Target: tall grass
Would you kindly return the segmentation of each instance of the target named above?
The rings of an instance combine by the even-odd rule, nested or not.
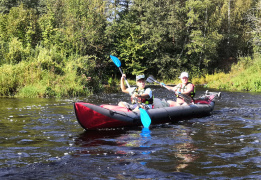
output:
[[[243,58],[240,59],[238,63],[232,66],[231,71],[230,73],[226,74],[222,72],[220,73],[216,73],[213,75],[206,75],[205,77],[199,78],[193,78],[193,82],[197,84],[205,84],[207,88],[208,87],[212,88],[228,90],[249,91],[261,92],[261,77],[260,79],[261,71],[261,57],[259,56],[258,56],[253,59],[247,57]]]
[[[17,64],[3,64],[0,68],[0,96],[32,97],[65,97],[86,96],[91,94],[95,91],[102,89],[102,87],[98,81],[94,81],[98,79],[98,78],[94,76],[90,79],[84,74],[81,74],[89,70],[88,68],[92,69],[92,67],[88,67],[77,59],[69,61],[62,55],[56,53],[54,54],[55,51],[49,51],[45,49],[40,49],[39,51],[34,53],[34,57],[28,57],[29,61],[22,61]],[[86,67],[85,69],[81,67]]]
[[[96,61],[95,57],[79,57],[71,56],[67,57],[56,50],[49,50],[38,46],[35,51],[31,52],[27,60],[23,60],[16,64],[4,64],[0,66],[0,96],[32,97],[64,97],[87,96],[104,88],[101,84],[101,75],[97,74],[95,69],[96,65]],[[233,65],[229,74],[226,74],[222,72],[211,75],[208,74],[203,77],[194,77],[191,81],[195,84],[203,84],[207,87],[219,89],[229,90],[252,91],[261,92],[261,80],[260,76],[261,72],[261,57],[258,56],[254,59],[248,58],[241,58],[237,64]],[[108,82],[107,88],[111,92],[118,90],[114,88],[119,81],[111,78]],[[174,84],[179,82],[178,78],[177,81],[165,82]],[[135,81],[130,81],[131,84],[135,84]]]

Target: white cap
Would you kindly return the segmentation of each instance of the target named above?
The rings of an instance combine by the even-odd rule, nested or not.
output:
[[[182,79],[180,78],[187,77],[188,78],[189,77],[187,72],[182,72],[179,78]]]
[[[141,75],[137,75],[136,77],[136,81],[140,80],[141,79],[145,79],[145,75],[143,74]]]

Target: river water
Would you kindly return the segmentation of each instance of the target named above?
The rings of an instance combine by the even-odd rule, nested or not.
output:
[[[142,127],[112,129],[105,131],[85,131],[78,123],[73,112],[73,101],[84,101],[96,104],[104,104],[108,103],[115,104],[120,100],[128,100],[128,95],[122,93],[93,95],[87,98],[61,99],[50,99],[0,98],[0,179],[105,179],[261,179],[261,93],[237,92],[223,92],[220,100],[216,101],[216,105],[212,115],[201,118],[194,118],[176,123],[170,123],[152,126],[149,131],[143,132]],[[155,97],[168,99],[173,96],[170,92],[163,88],[152,87]],[[206,89],[197,88],[197,94],[203,93]]]

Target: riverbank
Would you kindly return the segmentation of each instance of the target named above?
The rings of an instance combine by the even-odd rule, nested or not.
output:
[[[45,62],[33,61],[29,62],[24,61],[13,65],[9,64],[5,64],[0,67],[0,96],[5,97],[27,97],[31,98],[40,97],[68,97],[87,96],[95,92],[102,91],[103,87],[99,84],[100,79],[96,76],[90,77],[84,73],[81,72],[83,65],[77,61],[73,61],[63,66],[49,62]]]
[[[194,77],[190,78],[190,80],[193,84],[197,86],[201,86],[207,88],[222,90],[235,91],[244,91],[261,92],[261,81],[260,77],[261,71],[261,59],[259,56],[255,56],[257,57],[253,59],[249,58],[239,58],[241,59],[237,63],[232,65],[229,73],[219,72],[218,72],[214,74],[206,74],[205,76],[199,77]],[[166,84],[175,86],[173,85],[180,83],[180,79],[174,79],[176,80],[168,81],[161,81]]]
[[[61,68],[53,66],[48,69],[43,69],[44,64],[36,62],[20,62],[19,64],[13,65],[2,65],[0,68],[0,83],[1,87],[0,92],[0,96],[31,97],[64,97],[87,96],[93,93],[98,92],[114,93],[121,90],[118,86],[118,80],[110,78],[105,85],[101,83],[99,77],[88,77],[88,75],[78,73],[79,65],[77,62],[67,64],[66,67]],[[203,77],[192,77],[191,82],[197,86],[203,86],[207,88],[212,88],[221,90],[240,91],[244,91],[261,92],[261,81],[260,77],[261,71],[261,57],[256,57],[255,59],[247,58],[241,58],[239,62],[231,67],[230,73],[218,72],[212,75],[207,74]],[[175,84],[179,83],[179,78],[172,81],[168,81],[162,80],[166,84]],[[129,80],[130,85],[135,85],[135,80]],[[71,67],[78,67],[78,68],[73,68]]]
[[[256,59],[246,58],[241,58],[239,62],[231,67],[231,71],[227,74],[222,72],[215,73],[214,75],[206,75],[205,77],[199,78],[194,78],[193,77],[192,82],[196,84],[205,84],[205,87],[223,90],[240,91],[244,91],[261,92],[261,81],[260,77],[261,71],[261,58],[259,57],[254,58]]]

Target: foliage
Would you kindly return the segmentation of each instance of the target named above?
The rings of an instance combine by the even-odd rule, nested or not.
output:
[[[0,2],[0,85],[0,96],[7,96],[13,95],[31,97],[75,96],[86,95],[102,90],[105,84],[114,91],[112,86],[116,86],[115,82],[120,74],[109,58],[110,53],[120,58],[124,71],[130,78],[139,73],[151,74],[170,82],[174,81],[182,71],[188,71],[194,82],[203,84],[214,85],[218,88],[226,88],[259,91],[260,83],[257,73],[260,73],[260,58],[252,58],[260,55],[260,2],[253,0],[185,0],[172,1],[158,0],[131,0],[109,1],[97,0],[93,1],[79,0],[75,1],[67,0],[24,0],[14,1],[6,0]],[[250,72],[254,72],[251,78],[247,79]],[[230,74],[226,74],[230,70]]]
[[[261,58],[259,57],[254,58],[256,59],[246,58],[241,58],[239,62],[235,65],[232,68],[231,72],[228,74],[222,73],[224,72],[218,73],[214,75],[206,75],[206,76],[203,81],[207,86],[212,88],[230,90],[251,91],[261,92],[261,82],[260,78],[261,70]],[[199,83],[199,79],[195,78],[194,81],[198,81]],[[202,84],[202,80],[201,78],[201,82]]]
[[[145,44],[142,44],[140,33],[140,27],[136,25],[125,20],[121,20],[121,21],[115,23],[111,28],[113,29],[114,33],[119,34],[119,37],[116,37],[117,42],[117,46],[115,48],[116,52],[121,52],[118,56],[123,63],[123,66],[126,66],[127,73],[131,73],[131,74],[135,75],[143,73],[147,69],[143,62],[142,62],[146,57],[146,53],[148,53],[148,51]]]
[[[10,65],[6,64],[0,67],[1,71],[0,72],[0,96],[11,96],[15,95],[23,97],[58,97],[81,96],[90,94],[96,92],[100,91],[102,87],[100,86],[98,77],[96,77],[92,69],[91,65],[85,64],[76,64],[82,60],[75,59],[75,61],[72,61],[65,66],[60,65],[53,61],[52,60],[50,52],[46,52],[46,49],[41,49],[37,57],[38,61],[25,62],[23,61],[15,65]],[[80,76],[82,72],[88,73],[91,77],[90,79],[84,75]],[[84,66],[86,67],[81,70],[79,70]]]
[[[250,13],[248,15],[248,21],[251,22],[252,28],[251,35],[252,33],[253,38],[252,42],[254,47],[254,51],[259,54],[261,54],[261,28],[260,24],[261,14],[261,2],[259,1],[256,6],[255,8],[250,9]]]
[[[39,22],[41,26],[43,37],[43,45],[49,48],[54,45],[60,50],[66,53],[71,54],[75,53],[81,55],[90,54],[88,55],[94,54],[92,55],[98,54],[101,49],[105,43],[103,42],[106,19],[104,15],[104,2],[100,0],[95,1],[91,2],[83,0],[76,1],[64,0],[51,0],[47,2],[47,13],[40,17]]]

